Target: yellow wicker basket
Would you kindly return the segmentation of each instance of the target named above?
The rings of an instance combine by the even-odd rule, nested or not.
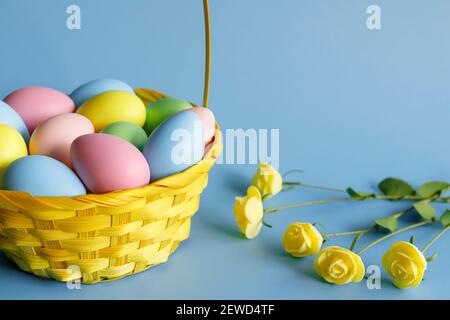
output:
[[[79,280],[83,283],[93,283],[118,279],[128,275],[140,272],[165,261],[189,235],[191,218],[199,208],[200,196],[208,181],[208,173],[222,149],[222,140],[219,128],[216,124],[216,131],[213,145],[200,162],[184,171],[152,183],[145,187],[99,195],[93,194],[76,197],[33,197],[28,193],[9,191],[0,191],[0,250],[21,269],[40,277],[51,278],[61,281]],[[206,40],[206,58],[204,98],[203,105],[207,106],[210,64],[209,19],[208,1],[204,0]],[[145,89],[136,89],[136,93],[146,104],[166,96],[156,91]]]

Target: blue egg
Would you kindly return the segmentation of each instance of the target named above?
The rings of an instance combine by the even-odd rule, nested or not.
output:
[[[161,123],[151,134],[143,150],[144,155],[150,167],[152,182],[184,170],[190,167],[202,159],[204,153],[203,130],[202,122],[196,113],[184,111],[176,114]]]
[[[47,156],[33,155],[20,158],[15,161],[9,166],[4,175],[3,188],[7,190],[21,191],[29,193],[34,196],[58,197],[63,196],[71,197],[86,194],[86,189],[76,174],[71,169],[61,162]]]
[[[102,79],[99,79],[88,82],[75,89],[70,96],[73,101],[74,101],[76,109],[80,107],[83,103],[92,98],[102,93],[110,91],[125,91],[134,94],[134,90],[127,84],[119,80],[114,79],[110,78],[106,78]]]
[[[23,120],[17,112],[11,107],[6,103],[0,99],[0,124],[4,124],[14,128],[19,132],[27,143],[28,143],[30,137],[29,132]]]

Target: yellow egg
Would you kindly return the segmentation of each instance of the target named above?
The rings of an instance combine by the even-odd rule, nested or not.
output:
[[[109,125],[116,122],[122,121],[126,121],[134,123],[141,127],[143,126],[146,119],[146,109],[144,104],[136,95],[123,91],[110,91],[98,95],[85,102],[77,111],[77,113],[82,115],[89,119],[93,124],[97,133]]]
[[[0,125],[0,185],[2,185],[3,175],[5,171],[11,163],[17,159],[28,155],[27,146],[21,134],[15,129],[6,125]]]

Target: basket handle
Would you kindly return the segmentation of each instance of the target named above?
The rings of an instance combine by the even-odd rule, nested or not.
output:
[[[208,103],[210,84],[210,76],[211,56],[211,52],[210,29],[210,22],[209,5],[208,0],[203,0],[204,15],[205,27],[205,67],[204,84],[203,103],[203,107],[208,108]]]

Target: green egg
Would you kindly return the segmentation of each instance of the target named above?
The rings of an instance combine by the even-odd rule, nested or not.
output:
[[[146,121],[144,125],[144,130],[150,135],[153,130],[161,123],[168,118],[179,112],[192,108],[192,106],[189,102],[174,98],[170,97],[158,100],[151,104],[147,106],[147,114]]]
[[[124,121],[116,122],[104,128],[101,132],[102,133],[113,135],[121,138],[135,145],[138,149],[142,151],[145,144],[148,138],[146,132],[142,128],[135,124],[130,122]]]

